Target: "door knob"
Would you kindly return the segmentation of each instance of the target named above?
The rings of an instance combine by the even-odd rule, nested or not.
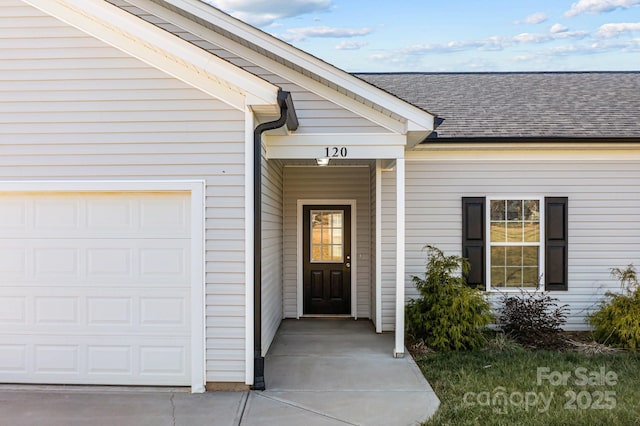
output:
[[[351,264],[350,266],[350,262],[347,262],[346,265],[347,268],[350,268]]]

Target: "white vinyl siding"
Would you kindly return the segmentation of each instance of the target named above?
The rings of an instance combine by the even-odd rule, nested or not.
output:
[[[357,310],[358,318],[370,318],[371,312],[371,235],[370,173],[368,167],[284,167],[284,309],[285,317],[296,317],[297,313],[297,200],[301,199],[328,200],[356,200],[357,220],[356,241],[351,243],[356,244],[357,256],[357,280],[352,285],[357,285]]]
[[[88,180],[139,179],[169,180],[198,178],[206,180],[206,381],[245,382],[245,239],[244,112],[231,109],[225,104],[189,86],[18,1],[4,0],[0,29],[9,38],[0,39],[0,179],[81,179]]]
[[[267,353],[283,317],[283,190],[283,171],[282,164],[276,160],[267,161],[263,157],[262,174],[262,318],[262,347],[263,357]]]
[[[425,256],[422,247],[426,244],[434,244],[448,254],[461,254],[461,196],[476,196],[507,197],[516,194],[535,194],[543,196],[567,196],[569,201],[568,231],[569,235],[569,252],[568,291],[558,291],[551,294],[563,303],[570,304],[571,309],[567,329],[586,329],[584,317],[601,299],[605,291],[619,291],[619,285],[610,274],[610,268],[625,266],[640,259],[640,161],[628,160],[624,152],[619,152],[619,159],[599,160],[603,155],[595,152],[591,160],[576,160],[572,153],[549,153],[544,160],[529,158],[535,154],[519,151],[511,155],[512,161],[497,161],[488,157],[475,161],[455,159],[455,152],[443,160],[428,160],[428,154],[413,154],[407,165],[406,207],[407,231],[407,297],[416,297],[416,292],[410,281],[410,276],[424,273]],[[615,157],[614,152],[608,151],[607,158]]]

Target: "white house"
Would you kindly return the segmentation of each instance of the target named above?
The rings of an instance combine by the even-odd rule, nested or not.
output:
[[[3,383],[105,384],[190,386],[194,393],[222,386],[264,386],[263,359],[282,319],[309,316],[341,316],[372,320],[378,332],[396,333],[390,356],[404,354],[404,302],[415,294],[410,277],[423,271],[425,243],[470,257],[474,266],[468,282],[488,290],[545,289],[572,306],[571,328],[584,328],[584,312],[616,285],[608,270],[640,259],[640,126],[634,118],[640,104],[640,73],[587,74],[440,75],[416,74],[351,75],[196,0],[0,0],[0,378]]]

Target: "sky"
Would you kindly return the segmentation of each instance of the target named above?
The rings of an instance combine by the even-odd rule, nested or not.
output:
[[[593,71],[640,70],[640,0],[439,0],[397,0],[393,1],[359,0],[203,0],[248,23],[348,72],[472,72],[517,71]]]

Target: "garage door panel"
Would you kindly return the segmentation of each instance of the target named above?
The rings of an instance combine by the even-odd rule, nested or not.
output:
[[[0,326],[4,332],[0,335],[0,382],[32,383],[186,385],[190,384],[190,226],[189,193],[84,193],[0,193]]]
[[[3,334],[19,333],[38,334],[63,331],[70,334],[88,334],[96,335],[117,333],[125,333],[136,336],[151,335],[183,334],[189,332],[190,322],[189,313],[190,293],[188,289],[130,289],[115,288],[111,289],[98,287],[81,289],[81,294],[77,295],[78,287],[58,287],[56,288],[34,288],[37,294],[25,296],[20,294],[19,290],[0,289],[0,327],[3,327]]]
[[[3,204],[0,214],[0,233],[7,238],[17,237],[22,238],[79,238],[90,239],[103,237],[108,238],[136,238],[148,236],[155,238],[190,238],[190,218],[189,199],[181,192],[155,193],[82,193],[30,194],[29,198],[23,195],[0,192]]]
[[[10,343],[0,340],[0,373],[4,382],[37,383],[58,383],[77,384],[84,383],[109,384],[184,385],[184,378],[190,370],[190,355],[188,339],[165,338],[165,339],[142,337],[134,344],[125,344],[117,337],[86,338],[65,336],[65,342],[60,344],[61,336],[43,336],[37,344],[19,341]]]
[[[116,286],[188,286],[190,278],[189,267],[190,247],[189,240],[181,239],[119,239],[67,240],[47,238],[43,240],[5,238],[0,240],[0,281],[1,285],[42,286],[73,285],[90,286],[107,284],[111,282]]]

